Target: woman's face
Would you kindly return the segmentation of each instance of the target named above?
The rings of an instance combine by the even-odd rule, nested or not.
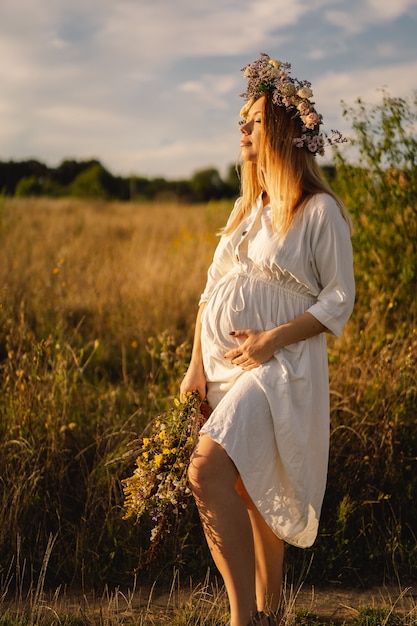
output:
[[[240,144],[241,152],[241,156],[244,161],[256,162],[258,158],[261,138],[263,132],[265,97],[261,97],[252,105],[243,123],[240,128],[242,134]]]

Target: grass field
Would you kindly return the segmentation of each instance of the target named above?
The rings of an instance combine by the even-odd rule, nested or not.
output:
[[[121,600],[115,588],[132,588],[133,572],[148,541],[149,527],[123,520],[123,495],[120,481],[132,471],[135,443],[147,421],[172,403],[188,361],[197,303],[217,240],[215,233],[224,224],[231,207],[228,202],[195,207],[165,203],[140,204],[41,199],[2,199],[0,205],[0,240],[3,258],[0,267],[0,497],[0,596],[4,605],[8,596],[30,598],[28,610],[20,622],[38,623],[45,589],[69,588],[111,590],[108,607]],[[287,550],[287,564],[290,587],[300,576],[307,583],[349,585],[399,583],[405,587],[415,578],[417,559],[417,410],[417,336],[414,310],[364,280],[372,271],[357,253],[358,300],[355,312],[340,340],[329,337],[332,419],[329,479],[319,538],[311,551]],[[155,565],[137,577],[137,586],[170,586],[174,568],[183,580],[193,577],[197,595],[213,583],[204,583],[210,561],[192,507],[174,527]],[[129,623],[131,619],[105,615],[52,617],[57,608],[51,599],[50,622]],[[223,622],[201,621],[185,601],[172,624],[211,624]],[[368,238],[378,252],[378,230],[373,223]],[[137,624],[158,624],[149,612]],[[390,624],[386,617],[360,624]],[[15,623],[6,610],[1,626]],[[363,241],[366,222],[355,237]],[[410,612],[404,624],[417,623]]]

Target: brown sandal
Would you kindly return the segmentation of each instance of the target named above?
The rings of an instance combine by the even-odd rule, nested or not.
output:
[[[262,611],[257,611],[253,616],[251,620],[247,626],[255,626],[261,622],[262,620],[266,618],[266,623],[262,626],[278,626],[283,623],[283,617],[284,615],[282,609],[275,612],[277,613],[272,613],[268,615]]]
[[[247,626],[255,626],[258,624],[265,618],[267,619],[267,623],[263,625],[266,626],[270,626],[271,623],[268,616],[263,612],[261,611],[257,611],[253,616]]]
[[[284,624],[284,611],[281,609],[276,612],[277,613],[272,613],[268,616],[269,622],[268,621],[269,626],[279,626],[283,624]]]

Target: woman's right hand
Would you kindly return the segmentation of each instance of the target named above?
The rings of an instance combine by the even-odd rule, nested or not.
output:
[[[180,400],[184,401],[186,394],[193,391],[198,390],[201,400],[204,400],[206,396],[206,380],[204,372],[202,365],[200,366],[195,366],[191,364],[188,369],[186,373],[180,386]]]

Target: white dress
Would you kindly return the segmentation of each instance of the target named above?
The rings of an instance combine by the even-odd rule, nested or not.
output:
[[[282,244],[272,234],[270,206],[263,207],[261,196],[251,211],[232,234],[222,236],[208,272],[208,280],[200,301],[206,303],[202,318],[203,363],[207,379],[208,400],[214,410],[201,431],[223,446],[235,464],[250,496],[273,531],[288,543],[302,547],[312,546],[316,536],[327,476],[329,436],[329,392],[326,338],[324,333],[278,350],[270,360],[255,369],[244,371],[224,357],[225,352],[243,341],[229,335],[231,330],[263,330],[274,328],[308,311],[334,334],[338,336],[351,313],[354,301],[354,282],[351,241],[348,227],[332,197],[323,193],[313,197],[297,215]]]

